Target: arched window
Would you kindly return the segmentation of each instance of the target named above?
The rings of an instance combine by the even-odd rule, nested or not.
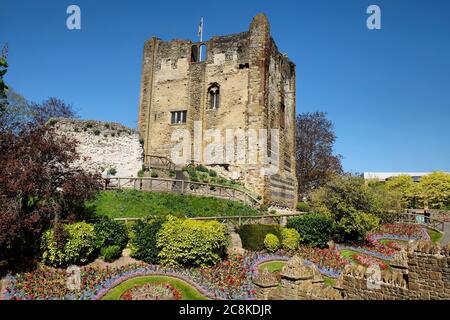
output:
[[[209,87],[208,94],[209,103],[208,105],[209,109],[218,109],[220,105],[220,89],[218,85],[216,84],[214,84]]]

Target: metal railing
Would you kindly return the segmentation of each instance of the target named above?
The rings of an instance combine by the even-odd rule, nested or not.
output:
[[[260,223],[272,223],[276,222],[282,225],[285,225],[288,218],[297,217],[302,215],[306,213],[296,212],[298,213],[280,214],[254,215],[255,216],[228,216],[206,217],[190,217],[187,219],[202,221],[218,221],[225,224],[231,223],[237,225],[251,224]],[[142,220],[150,219],[160,217],[150,215],[144,218],[115,218],[114,220],[123,222],[127,223]]]
[[[411,224],[417,224],[443,232],[444,230],[444,222],[440,220],[422,215],[423,214],[405,213],[400,213],[395,215],[396,219],[396,222]]]
[[[106,178],[103,178],[103,190],[131,189],[146,191],[174,193],[184,194],[233,200],[239,201],[256,208],[261,205],[260,201],[245,191],[231,187],[185,180],[181,180],[166,178],[136,177],[110,177]]]

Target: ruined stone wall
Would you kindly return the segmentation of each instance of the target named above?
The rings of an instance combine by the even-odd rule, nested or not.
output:
[[[65,135],[78,141],[77,151],[80,153],[80,159],[75,162],[75,165],[79,165],[87,171],[106,174],[109,169],[114,168],[117,170],[116,176],[121,177],[128,177],[137,176],[138,171],[142,169],[143,160],[142,162],[143,149],[141,145],[138,133],[134,130],[116,123],[95,121],[60,119],[51,119],[50,124],[54,126],[57,134]]]
[[[374,269],[364,267],[360,265],[348,266],[333,287],[325,286],[321,276],[313,265],[305,265],[302,259],[296,256],[292,258],[282,270],[280,281],[267,273],[263,273],[254,280],[257,299],[302,300],[342,299],[349,300],[446,300],[450,299],[450,245],[442,249],[431,242],[421,241],[410,244],[406,251],[399,252],[391,265],[391,269],[382,271],[374,274]]]
[[[409,300],[410,299],[419,299],[423,300],[436,299],[450,299],[450,246],[441,249],[439,245],[435,245],[430,242],[418,242],[409,246],[403,266],[394,266],[393,271],[383,271],[381,275],[381,284],[379,289],[370,289],[367,285],[367,269],[361,267],[358,271],[355,267],[347,269],[344,274],[342,286],[347,299]]]
[[[253,19],[249,31],[237,34],[215,37],[204,43],[194,43],[188,40],[173,40],[168,42],[155,38],[146,42],[144,48],[139,115],[139,130],[144,140],[145,154],[156,154],[170,157],[172,149],[179,142],[170,140],[176,129],[187,129],[190,133],[190,137],[198,139],[200,150],[196,150],[194,141],[190,141],[193,154],[188,155],[188,160],[204,164],[222,166],[231,172],[230,176],[241,182],[249,189],[262,196],[267,203],[275,203],[291,206],[295,205],[297,184],[295,173],[295,66],[286,56],[281,54],[270,36],[270,27],[265,15],[260,14]],[[266,146],[245,136],[226,136],[226,129],[241,130],[245,133],[250,129],[273,129],[281,129],[280,142],[280,172],[272,179],[262,174],[263,165],[260,158],[258,163],[253,165],[248,153],[244,154],[243,163],[235,164],[225,158],[205,164],[204,153],[211,142],[224,142],[231,138],[237,143],[243,143],[244,150],[253,150],[259,155]],[[220,107],[213,109],[209,108],[209,91],[212,86],[218,86],[220,93]],[[171,112],[187,110],[187,121],[183,124],[171,124]],[[206,61],[199,61],[192,58],[193,52],[202,44],[206,45]],[[193,124],[197,121],[201,123],[202,130],[196,130]],[[216,130],[214,137],[207,135],[211,129]],[[280,112],[282,104],[285,109],[284,113]],[[200,153],[199,159],[193,156]],[[280,128],[280,123],[284,123],[284,127]]]

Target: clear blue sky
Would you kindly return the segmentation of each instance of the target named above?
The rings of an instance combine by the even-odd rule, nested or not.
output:
[[[38,1],[2,0],[0,10],[0,43],[9,42],[10,51],[9,56],[10,69],[6,80],[13,88],[32,101],[39,101],[49,96],[56,96],[74,105],[82,118],[115,121],[136,128],[143,42],[153,36],[168,40],[174,38],[195,39],[200,17],[205,16],[205,37],[246,31],[254,14],[265,12],[269,18],[273,36],[280,50],[287,53],[297,65],[297,112],[325,111],[334,123],[338,139],[335,150],[342,154],[345,169],[353,172],[374,171],[415,171],[450,170],[450,0],[388,0],[347,0],[283,1],[279,0],[171,1],[42,0]],[[66,7],[71,4],[80,5],[82,13],[82,31],[69,31],[66,27]],[[382,12],[382,30],[372,32],[366,28],[366,8],[371,4],[380,5]]]

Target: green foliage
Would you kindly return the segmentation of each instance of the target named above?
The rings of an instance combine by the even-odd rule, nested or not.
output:
[[[102,256],[104,261],[107,262],[112,262],[120,258],[122,254],[122,251],[120,247],[116,245],[111,245],[113,246],[108,246],[101,249],[101,256]]]
[[[279,225],[255,224],[248,224],[240,227],[238,231],[239,235],[240,235],[243,247],[246,249],[254,251],[260,251],[264,250],[265,246],[264,241],[267,234],[271,233],[281,239],[281,229]]]
[[[329,215],[325,214],[306,214],[306,215],[289,219],[287,225],[288,229],[289,228],[295,229],[299,234],[300,238],[300,242],[309,246],[323,248],[327,246],[327,242],[331,240],[334,234],[334,221]]]
[[[423,177],[422,177],[419,183],[419,186],[424,205],[432,209],[440,209],[445,208],[450,205],[450,174],[443,172],[435,172]]]
[[[97,243],[97,247],[101,248],[113,246],[118,246],[121,252],[125,248],[129,240],[127,227],[122,223],[111,219],[107,217],[102,217],[96,224],[95,222],[94,228],[96,235]]]
[[[265,248],[266,248],[268,252],[272,253],[278,250],[280,246],[280,242],[277,236],[271,233],[270,233],[265,236],[264,241]]]
[[[299,245],[300,237],[300,235],[297,230],[290,228],[282,228],[281,231],[281,246],[283,249],[290,250],[292,251],[297,249]]]
[[[217,177],[217,172],[211,169],[210,171],[209,169],[209,176],[212,177]]]
[[[209,173],[209,171],[206,167],[202,165],[198,165],[196,168],[196,170],[200,172]]]
[[[42,257],[45,264],[56,267],[66,267],[73,264],[79,265],[88,263],[92,259],[97,248],[96,235],[93,225],[83,222],[79,222],[79,223],[64,225],[64,228],[67,233],[67,238],[63,245],[59,245],[55,240],[53,229],[49,229],[43,234],[41,246],[43,253]]]
[[[140,169],[137,174],[138,177],[144,177],[145,171],[144,169]]]
[[[112,175],[113,176],[117,174],[117,169],[115,168],[111,168],[109,169],[108,169],[107,173],[108,175]]]
[[[173,266],[203,267],[217,264],[225,255],[228,242],[226,227],[222,224],[216,221],[198,221],[189,219],[185,219],[169,216],[167,221],[163,225],[157,236],[157,246],[160,250],[158,256],[162,265]]]
[[[158,173],[154,170],[152,170],[151,173],[151,177],[154,178],[158,178]]]
[[[164,193],[144,192],[136,190],[119,190],[115,191],[103,191],[98,194],[96,200],[86,203],[87,210],[92,211],[98,215],[106,215],[112,218],[134,217],[137,218],[152,216],[162,216],[170,214],[178,216],[195,217],[228,216],[241,216],[258,215],[258,211],[240,202],[209,197],[201,197],[186,195]]]
[[[158,255],[160,251],[157,247],[157,234],[166,220],[162,218],[157,218],[159,219],[154,219],[144,222],[140,220],[135,223],[132,228],[130,245],[131,247],[131,257],[151,264],[155,264],[159,263]]]
[[[304,212],[309,213],[311,210],[310,206],[308,206],[310,205],[304,202],[298,202],[296,207],[297,211],[302,212]]]
[[[377,228],[380,224],[380,219],[377,217],[371,214],[355,211],[344,217],[337,222],[336,231],[336,236],[339,241],[360,241],[365,239],[367,233],[371,230]]]
[[[94,135],[99,136],[101,132],[99,129],[96,129],[93,131]]]
[[[390,178],[385,184],[386,189],[390,192],[400,197],[401,201],[401,205],[403,209],[410,208],[417,208],[419,205],[419,184],[415,183],[412,177],[407,175],[402,175]]]

